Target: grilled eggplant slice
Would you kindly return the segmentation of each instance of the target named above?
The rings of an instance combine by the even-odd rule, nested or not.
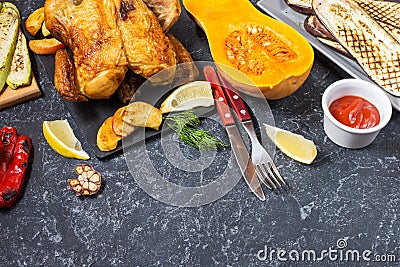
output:
[[[372,0],[355,0],[360,6],[362,8],[373,18],[378,21],[380,21],[398,28],[400,28],[400,3],[396,2],[387,2]]]
[[[336,39],[325,27],[319,20],[315,15],[311,15],[307,16],[304,23],[304,27],[306,31],[315,37],[321,42],[327,46],[335,51],[340,53],[348,57],[352,58],[352,57],[346,50]]]
[[[328,39],[332,41],[336,41],[335,37],[331,34],[315,15],[310,15],[305,19],[304,26],[305,30],[314,36],[323,38]]]
[[[348,57],[352,59],[354,59],[352,55],[338,42],[334,40],[324,38],[320,37],[317,37],[318,40],[327,46],[335,51]]]
[[[378,84],[393,95],[400,96],[400,44],[373,19],[354,1],[346,0],[313,0],[313,7],[316,14],[321,21],[325,26],[339,42],[357,61],[368,75]]]
[[[15,89],[19,87],[30,85],[32,80],[31,63],[27,44],[26,39],[22,31],[19,30],[17,42],[11,65],[11,69],[6,81],[6,82],[10,88]]]
[[[316,37],[320,37],[332,41],[336,41],[335,37],[331,34],[321,22],[316,15],[310,15],[305,18],[304,26],[305,30],[311,34]],[[388,24],[385,23],[381,21],[377,21],[379,25],[387,31],[394,38],[400,43],[400,28],[397,28],[392,25]]]
[[[6,80],[9,74],[11,68],[11,64],[17,41],[18,35],[19,30],[20,20],[18,9],[12,4],[5,1],[2,5],[0,16],[0,92],[3,90]]]
[[[312,7],[312,0],[285,0],[286,4],[293,9],[301,13],[308,14],[312,14],[314,13]]]
[[[335,37],[331,34],[321,22],[316,15],[311,15],[307,16],[304,23],[304,27],[307,32],[316,37],[320,37],[330,41],[329,43],[336,41]],[[391,35],[400,43],[400,28],[397,28],[390,24],[381,21],[377,21],[379,25],[383,28]]]
[[[400,43],[400,28],[397,28],[390,24],[387,24],[383,22],[379,21],[377,21],[381,27],[382,27],[395,39]]]

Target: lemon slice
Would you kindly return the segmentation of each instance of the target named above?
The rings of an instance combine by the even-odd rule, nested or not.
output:
[[[214,105],[214,101],[212,93],[211,84],[205,81],[195,81],[183,85],[179,87],[170,94],[161,105],[160,109],[163,114],[168,113],[174,111],[182,111],[191,109],[197,107],[206,107]]]
[[[278,148],[285,154],[291,158],[302,163],[311,164],[315,158],[317,154],[317,150],[315,145],[313,141],[304,138],[303,136],[284,130],[265,124],[266,130],[267,135]]]
[[[71,158],[75,158],[85,160],[89,159],[91,157],[82,149],[81,144],[74,134],[72,129],[69,124],[67,120],[56,120],[54,121],[43,121],[43,130],[44,136],[47,141],[52,148],[57,152],[63,156]]]

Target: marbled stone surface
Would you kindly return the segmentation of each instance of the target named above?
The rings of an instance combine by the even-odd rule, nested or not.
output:
[[[34,61],[35,71],[43,93],[41,98],[0,112],[0,125],[13,125],[23,134],[31,135],[35,149],[33,167],[24,197],[13,209],[0,212],[0,266],[146,266],[156,265],[175,266],[398,266],[400,258],[399,220],[400,214],[400,132],[400,115],[395,110],[389,123],[370,146],[359,150],[351,150],[338,147],[327,138],[323,129],[322,92],[330,83],[349,76],[319,53],[316,53],[314,66],[305,84],[293,95],[282,100],[269,102],[277,126],[303,135],[317,143],[318,155],[313,165],[302,165],[276,151],[275,161],[283,176],[291,183],[293,190],[285,195],[268,192],[266,202],[258,201],[249,190],[243,179],[225,196],[210,204],[193,208],[179,208],[162,203],[147,195],[132,178],[122,153],[99,162],[94,156],[49,80],[40,62]],[[42,135],[41,127],[43,120],[68,119],[85,148],[93,158],[87,162],[103,174],[106,185],[99,197],[80,199],[66,189],[66,179],[74,176],[72,169],[82,161],[63,158],[51,149]],[[323,250],[338,249],[337,243],[341,238],[347,242],[347,249],[362,251],[371,249],[372,255],[395,255],[397,262],[383,263],[329,260],[326,255],[324,261],[282,261],[274,254],[271,260],[260,260],[256,255],[263,248],[290,251],[315,250],[318,254]],[[173,31],[197,60],[211,60],[205,35],[184,13]],[[192,179],[194,183],[202,183],[189,175],[180,176],[170,168],[158,150],[161,141],[157,139],[147,143],[146,148],[155,165],[173,182],[185,183],[184,179]],[[42,5],[42,1],[21,1],[17,2],[24,21],[30,12]],[[215,170],[225,167],[226,158],[216,157]]]

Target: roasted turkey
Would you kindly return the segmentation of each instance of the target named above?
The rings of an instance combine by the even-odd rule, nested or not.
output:
[[[55,86],[62,96],[73,101],[80,101],[86,98],[100,99],[110,97],[117,89],[123,80],[129,67],[135,73],[147,78],[165,69],[169,69],[162,82],[166,82],[174,77],[174,67],[177,62],[176,55],[170,42],[156,16],[142,0],[84,0],[80,1],[68,0],[45,0],[45,23],[51,34],[69,47],[73,55],[73,64],[66,51],[57,51],[55,66]],[[151,3],[155,0],[147,0]]]

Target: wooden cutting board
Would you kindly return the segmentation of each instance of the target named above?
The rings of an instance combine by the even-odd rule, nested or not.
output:
[[[4,109],[29,100],[39,97],[41,94],[41,92],[39,88],[36,80],[34,76],[33,75],[31,85],[29,86],[19,88],[16,90],[14,90],[7,86],[5,90],[0,94],[0,110]]]

